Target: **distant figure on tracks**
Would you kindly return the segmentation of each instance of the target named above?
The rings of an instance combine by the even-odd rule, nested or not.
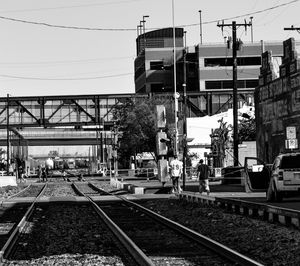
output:
[[[37,166],[37,167],[36,171],[37,175],[38,178],[40,183],[42,180],[42,170],[40,166]]]
[[[78,178],[78,181],[85,181],[84,177],[83,179],[83,174],[81,173]]]
[[[183,167],[183,163],[179,160],[178,161],[177,155],[175,155],[173,160],[170,163],[170,167],[169,169],[172,182],[173,187],[172,192],[173,193],[180,193],[182,190],[179,183],[179,180],[181,176]]]
[[[64,181],[67,181],[66,176],[67,174],[65,170],[63,168],[62,170],[62,176]]]
[[[42,180],[43,182],[47,182],[48,181],[47,170],[45,166],[43,166],[41,170],[42,174]]]
[[[210,192],[209,183],[209,175],[210,171],[209,167],[205,164],[204,165],[203,159],[200,159],[199,164],[197,168],[197,177],[199,181],[199,191],[201,195],[203,191],[207,192],[207,194],[208,196]]]

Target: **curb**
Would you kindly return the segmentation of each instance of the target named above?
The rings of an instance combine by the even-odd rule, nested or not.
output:
[[[254,218],[260,218],[271,223],[279,223],[286,226],[294,226],[299,229],[300,227],[300,211],[296,210],[282,208],[274,206],[257,203],[249,202],[242,200],[232,199],[217,197],[213,197],[183,192],[183,193],[176,195],[181,200],[185,200],[189,202],[199,203],[204,204],[211,205],[215,205],[227,210],[235,213],[240,214]]]

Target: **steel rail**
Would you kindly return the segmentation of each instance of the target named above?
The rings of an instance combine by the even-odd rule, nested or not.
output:
[[[199,233],[186,227],[163,216],[127,199],[123,196],[119,195],[115,195],[111,193],[107,192],[107,193],[116,197],[131,205],[136,207],[155,220],[180,233],[215,252],[228,259],[232,261],[241,265],[252,266],[261,266],[264,265],[234,250],[230,249],[230,248]],[[93,187],[97,188],[97,187],[91,184]],[[99,187],[98,190],[103,191]]]
[[[261,266],[264,265],[224,245],[197,232],[186,227],[163,216],[146,208],[127,199],[123,196],[119,195],[113,195],[131,205],[136,207],[152,218],[161,223],[183,235],[208,248],[214,252],[228,259],[233,262],[237,263],[241,265],[250,266]],[[109,193],[112,195],[114,194]]]
[[[3,259],[11,254],[13,248],[18,239],[20,234],[25,226],[27,222],[31,216],[35,208],[36,204],[36,203],[41,196],[44,192],[47,186],[47,182],[43,187],[30,206],[16,227],[8,239],[3,247],[0,252],[0,262],[3,262]]]
[[[7,198],[10,199],[19,195],[24,192],[28,190],[32,187],[32,184],[29,184],[29,185],[17,193],[13,195],[12,195],[9,197]]]
[[[73,181],[72,185],[78,194],[83,196],[88,199],[97,213],[113,233],[124,246],[139,265],[144,266],[154,266],[154,264],[150,258],[128,237],[120,228],[120,227],[115,224],[105,213],[93,200],[91,197],[86,195],[82,192],[79,189]]]

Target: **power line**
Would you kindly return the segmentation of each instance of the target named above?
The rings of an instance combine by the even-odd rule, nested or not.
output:
[[[91,80],[108,78],[126,76],[134,74],[132,73],[125,73],[121,74],[118,74],[102,76],[90,77],[83,78],[85,77],[79,78],[50,78],[32,77],[18,76],[10,75],[0,74],[0,77],[11,78],[17,79],[32,80],[36,80],[55,81],[66,81],[85,80]]]
[[[204,22],[201,24],[207,24],[216,23],[223,20],[229,20],[246,17],[247,16],[253,15],[266,12],[267,11],[273,10],[278,8],[292,4],[300,1],[300,0],[294,0],[292,1],[278,5],[277,5],[264,9],[253,12],[248,13],[236,16],[225,18],[221,18],[221,19]],[[191,24],[181,25],[181,27],[197,26],[200,24],[198,23],[193,23],[195,24]]]
[[[81,30],[94,31],[136,31],[136,28],[108,28],[88,27],[72,26],[58,25],[42,22],[31,21],[13,18],[10,17],[0,16],[0,19],[10,21],[23,23],[36,25],[49,27],[65,29]],[[253,12],[248,13],[236,16],[225,18],[204,22],[201,24],[207,24],[216,23],[223,20],[228,20],[235,19],[243,17],[257,14],[276,9],[285,6],[295,3],[300,1],[300,0],[292,0],[292,1],[285,3],[277,5],[264,9]],[[192,24],[179,25],[176,27],[188,27],[197,26],[200,24],[198,23],[194,23]],[[157,28],[149,28],[149,30],[155,30],[159,28]]]
[[[37,65],[52,64],[54,65],[61,64],[88,63],[99,63],[99,61],[105,61],[110,60],[108,61],[116,60],[120,60],[131,59],[135,57],[133,56],[125,56],[121,57],[114,57],[96,58],[91,59],[73,60],[63,60],[53,61],[27,62],[0,62],[0,66],[3,65],[7,66],[22,65]]]
[[[57,25],[47,23],[31,21],[18,19],[8,17],[0,16],[0,19],[5,20],[16,22],[20,22],[23,23],[36,25],[49,27],[67,29],[79,30],[96,31],[136,31],[136,29],[117,28],[102,28],[84,27],[71,26]]]
[[[126,0],[124,1],[112,1],[101,3],[91,4],[73,5],[67,6],[49,7],[40,8],[26,9],[8,10],[2,10],[0,13],[5,13],[28,12],[34,11],[53,10],[63,9],[78,8],[85,7],[98,6],[102,6],[118,4],[128,3],[140,1],[141,0]]]

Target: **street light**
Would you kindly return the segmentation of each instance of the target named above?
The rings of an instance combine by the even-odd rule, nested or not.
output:
[[[137,41],[138,39],[137,46],[137,56],[139,54],[140,50],[140,41],[139,37],[140,33],[141,30],[140,30],[142,26],[141,25],[137,25]]]
[[[146,22],[145,18],[149,18],[149,16],[148,15],[144,15],[143,18],[143,35],[144,45],[144,49],[146,49],[146,45],[145,30],[145,22]]]
[[[202,15],[202,10],[197,11],[199,12],[200,22],[200,43],[202,46],[202,18],[201,13]]]
[[[253,16],[250,17],[251,31],[251,41],[253,44]]]
[[[176,86],[177,82],[176,77],[176,47],[175,32],[174,5],[174,0],[172,0],[172,15],[173,33],[173,57],[174,75],[174,117],[175,115],[174,128],[175,133],[174,140],[174,156],[177,156],[177,151],[178,133],[177,124],[178,116],[177,118],[178,108],[178,94],[176,90]]]

